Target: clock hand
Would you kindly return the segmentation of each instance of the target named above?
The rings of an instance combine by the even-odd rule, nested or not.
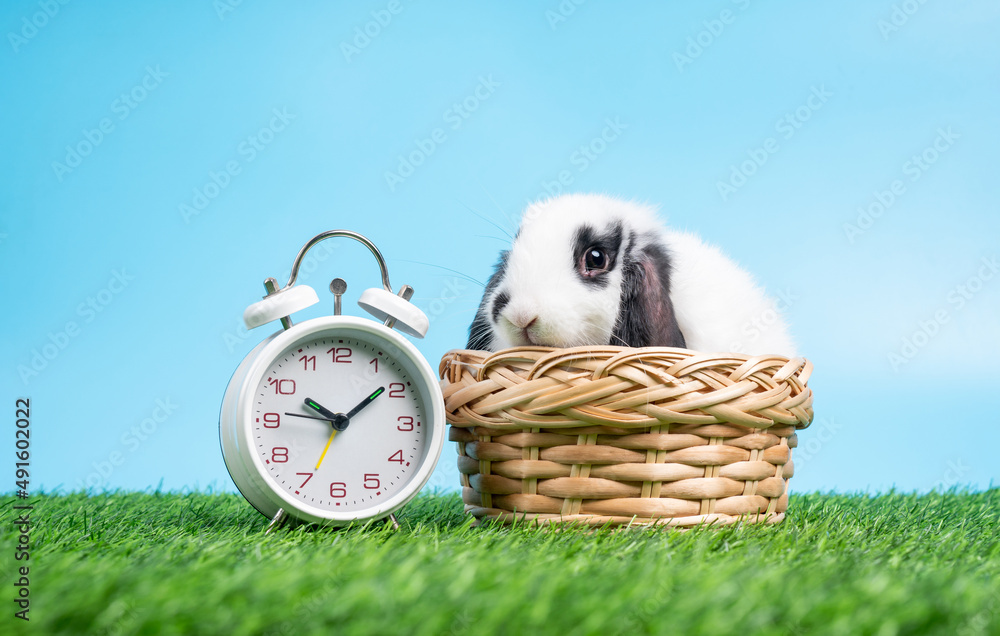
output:
[[[334,419],[330,421],[333,429],[324,450],[319,459],[315,468],[315,470],[319,470],[323,460],[329,449],[336,434],[345,429],[349,423],[349,419],[344,414],[334,414]],[[309,401],[307,398],[307,404]]]
[[[324,417],[322,418],[332,422],[333,422],[343,415],[329,410],[310,398],[306,397],[304,401],[305,406],[309,407]]]
[[[329,449],[332,442],[338,431],[336,428],[334,428],[328,441],[326,446],[317,463],[315,469],[318,471],[323,460],[326,454]]]
[[[350,418],[341,413],[335,413],[319,404],[314,400],[307,397],[304,401],[305,405],[313,409],[324,417],[316,419],[322,419],[331,422],[332,426],[338,431],[344,430],[347,426]]]
[[[297,413],[285,412],[285,415],[297,417],[317,420],[325,422],[333,422],[329,419],[324,417],[318,417],[310,415],[298,414]]]
[[[324,419],[331,422],[336,430],[341,431],[347,428],[351,419],[378,397],[385,391],[385,387],[380,387],[371,394],[346,414],[340,413],[335,413],[324,407],[314,400],[308,397],[304,400],[304,404],[324,417],[315,419]],[[299,416],[302,417],[312,417],[310,416]]]
[[[314,469],[319,470],[323,460],[331,445],[334,438],[338,432],[346,429],[350,422],[350,418],[356,415],[378,397],[385,391],[385,387],[380,387],[372,393],[345,415],[341,414],[332,413],[333,417],[331,421],[334,430],[333,430],[326,446]],[[321,413],[324,411],[331,413],[313,400],[306,398],[305,404]]]
[[[385,391],[385,387],[380,387],[371,394],[346,414],[348,420],[358,414],[359,412],[370,404]]]

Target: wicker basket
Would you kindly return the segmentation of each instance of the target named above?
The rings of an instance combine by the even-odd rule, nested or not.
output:
[[[496,352],[453,350],[444,355],[440,368],[451,439],[458,443],[458,462],[466,511],[478,518],[503,522],[572,523],[592,526],[649,524],[679,527],[747,521],[772,523],[782,521],[787,505],[787,483],[793,472],[790,450],[796,446],[795,430],[807,427],[813,418],[811,390],[805,387],[813,366],[806,359],[732,354],[707,354],[675,348],[580,347],[576,348],[522,347]]]

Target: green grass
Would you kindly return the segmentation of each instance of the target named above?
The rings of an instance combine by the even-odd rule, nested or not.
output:
[[[747,526],[689,531],[542,531],[526,528],[469,527],[457,495],[425,495],[412,502],[400,518],[402,529],[394,532],[383,524],[348,530],[285,529],[263,537],[264,519],[235,495],[130,494],[43,496],[35,500],[31,561],[31,623],[14,620],[11,599],[16,536],[8,497],[0,532],[4,616],[0,617],[0,633],[71,634],[489,634],[493,633],[1000,634],[1000,489],[980,493],[792,496],[789,517],[778,527]]]

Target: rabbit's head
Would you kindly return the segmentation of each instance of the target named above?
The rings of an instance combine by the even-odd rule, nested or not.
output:
[[[510,250],[503,253],[490,280],[470,331],[469,348],[494,350],[530,344],[560,347],[588,345],[655,346],[685,346],[670,299],[671,260],[662,238],[662,229],[650,207],[597,195],[567,195],[529,205]]]

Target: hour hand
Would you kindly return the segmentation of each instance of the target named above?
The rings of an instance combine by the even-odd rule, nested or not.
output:
[[[312,399],[307,397],[304,401],[305,406],[313,410],[326,419],[332,422],[336,420],[340,414],[334,412],[322,406]]]
[[[304,399],[304,404],[318,413],[330,422],[336,430],[340,431],[344,430],[349,422],[349,418],[343,414],[339,413],[335,413],[319,404],[314,400],[308,397]]]

